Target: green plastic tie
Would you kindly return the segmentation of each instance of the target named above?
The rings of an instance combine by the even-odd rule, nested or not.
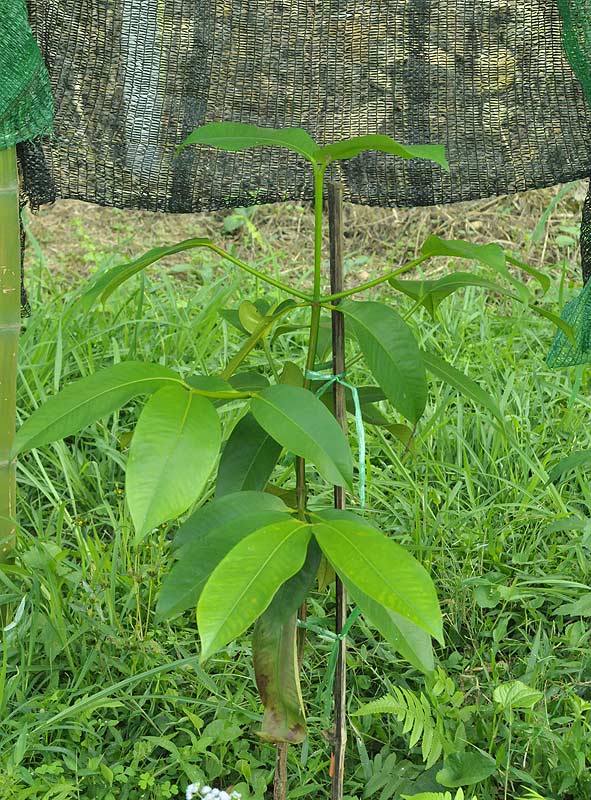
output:
[[[348,617],[343,627],[342,631],[338,634],[326,628],[308,622],[298,621],[298,627],[313,631],[323,638],[327,638],[333,641],[333,643],[329,657],[325,674],[319,688],[318,697],[322,700],[323,716],[327,719],[330,715],[335,676],[340,643],[346,638],[357,618],[362,614],[358,607],[354,607]]]
[[[306,379],[311,380],[319,380],[324,382],[322,386],[316,391],[316,395],[320,397],[326,393],[336,382],[351,391],[355,412],[355,423],[358,440],[359,454],[359,495],[361,508],[365,508],[366,502],[366,443],[364,426],[359,393],[355,386],[346,381],[346,377],[345,373],[330,375],[328,376],[324,373],[307,370],[305,374]]]

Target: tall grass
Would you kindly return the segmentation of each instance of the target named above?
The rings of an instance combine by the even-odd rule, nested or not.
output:
[[[550,372],[543,363],[552,333],[545,324],[522,309],[469,290],[444,302],[438,322],[422,316],[416,326],[424,342],[464,369],[497,399],[507,419],[506,431],[484,410],[461,399],[453,389],[432,383],[429,412],[410,452],[385,429],[368,429],[368,506],[379,525],[410,547],[435,576],[446,617],[447,645],[438,652],[441,666],[464,696],[457,708],[441,699],[439,712],[471,743],[498,758],[498,774],[473,789],[479,800],[502,798],[506,777],[512,798],[523,796],[528,785],[545,797],[585,800],[589,797],[590,655],[587,605],[591,548],[590,490],[584,473],[574,473],[559,485],[548,484],[548,470],[570,448],[591,448],[588,420],[591,402],[583,382],[577,391],[574,374]],[[272,780],[273,749],[254,735],[262,713],[242,643],[232,645],[203,669],[199,666],[195,619],[190,614],[160,626],[154,620],[155,599],[168,562],[170,533],[167,529],[135,548],[123,495],[123,469],[135,407],[131,406],[70,439],[26,456],[19,465],[20,529],[16,563],[0,572],[2,600],[17,610],[0,659],[0,799],[99,798],[103,800],[163,800],[180,797],[186,783],[204,780],[262,800]],[[69,308],[73,290],[56,283],[39,254],[28,270],[33,312],[22,335],[18,403],[21,417],[68,381],[126,357],[158,361],[190,373],[218,372],[236,342],[235,333],[217,312],[253,289],[227,274],[210,274],[205,282],[184,273],[156,271],[89,315]],[[411,748],[395,717],[351,717],[353,734],[346,763],[347,797],[393,798],[434,789],[434,770],[425,771],[419,746]],[[321,686],[331,641],[312,634],[304,677],[304,695],[310,698],[310,742],[290,754],[291,797],[328,798],[330,753]],[[395,686],[421,692],[423,683],[362,619],[353,628],[349,658],[351,681],[349,712]],[[508,719],[493,703],[494,687],[516,677],[545,693],[541,706]],[[311,621],[322,626],[333,611],[332,599],[316,593],[310,604]],[[279,338],[275,344],[300,362],[306,345],[294,331]],[[263,350],[253,355],[252,367],[269,371]],[[228,430],[237,412],[228,406],[226,420]],[[350,379],[365,384],[367,375],[353,372]]]

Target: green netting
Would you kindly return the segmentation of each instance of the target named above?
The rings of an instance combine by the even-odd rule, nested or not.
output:
[[[547,358],[547,362],[550,367],[555,368],[574,366],[589,363],[591,359],[591,281],[587,281],[581,292],[563,308],[562,319],[568,323],[573,330],[575,342],[571,341],[563,331],[559,330],[554,340]]]
[[[20,142],[32,139],[51,131],[53,112],[53,100],[47,72],[37,44],[28,25],[27,10],[24,0],[0,0],[0,149],[6,149]]]
[[[587,97],[591,102],[591,0],[559,0],[559,4],[564,23],[564,43],[566,52],[570,62],[582,85]]]

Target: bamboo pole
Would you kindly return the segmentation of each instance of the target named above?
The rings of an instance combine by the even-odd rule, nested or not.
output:
[[[21,255],[16,152],[14,147],[0,151],[0,564],[10,560],[14,546],[16,531],[16,471],[10,455],[16,429],[16,385],[18,338],[20,329],[21,279]]]
[[[331,761],[332,771],[332,800],[342,800],[344,789],[344,767],[347,737],[346,720],[346,639],[339,640],[339,645],[334,684],[334,726],[333,753]],[[331,294],[341,292],[344,288],[343,261],[343,228],[342,215],[343,211],[342,188],[340,184],[330,183],[328,196],[329,202],[330,264]],[[332,337],[333,375],[343,375],[345,371],[345,325],[344,314],[335,310],[332,314]],[[336,611],[335,630],[337,634],[341,634],[347,618],[347,598],[345,588],[337,575],[336,580]],[[345,387],[336,381],[333,388],[335,417],[346,434],[347,431]],[[334,486],[334,508],[345,509],[346,501],[344,488]]]

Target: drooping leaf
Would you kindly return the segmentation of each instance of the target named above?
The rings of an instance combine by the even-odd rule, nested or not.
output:
[[[260,736],[267,741],[280,742],[301,742],[306,734],[306,722],[300,686],[297,645],[297,610],[302,605],[314,583],[321,556],[320,549],[315,540],[311,538],[303,567],[280,588],[268,608],[255,623],[252,646],[256,682],[265,708]]]
[[[554,482],[563,477],[567,472],[580,467],[585,468],[591,464],[591,450],[585,450],[572,453],[559,461],[550,471],[548,477],[549,482]]]
[[[167,368],[157,364],[134,362],[124,362],[104,369],[70,384],[35,410],[18,431],[13,450],[13,455],[38,447],[74,434],[91,424],[109,415],[138,395],[150,394],[168,385],[182,385],[182,380],[178,374]]]
[[[528,686],[521,681],[517,680],[513,680],[499,685],[495,689],[493,695],[493,700],[506,711],[511,711],[517,709],[530,710],[545,697],[543,693]]]
[[[433,672],[435,666],[431,636],[421,628],[387,608],[367,595],[351,582],[345,579],[344,584],[351,599],[359,608],[367,620],[373,624],[388,643],[405,659],[416,668],[423,672],[428,674]]]
[[[238,423],[232,432],[224,448],[218,470],[216,485],[216,497],[244,490],[263,491],[279,458],[282,448],[257,422],[251,414],[247,414]]]
[[[437,774],[437,779],[440,784],[447,787],[454,788],[461,786],[470,786],[480,782],[491,776],[497,769],[495,760],[485,752],[476,749],[470,751],[453,753],[445,759],[443,768]]]
[[[297,617],[294,613],[283,625],[275,617],[266,612],[256,621],[252,641],[253,658],[256,682],[264,708],[262,727],[259,735],[266,741],[296,743],[303,741],[307,733],[304,708],[300,685],[298,661],[297,626]]]
[[[374,528],[349,519],[344,518],[312,523],[314,534],[322,550],[339,574],[371,599],[422,628],[439,641],[443,641],[442,618],[434,585],[429,575],[419,562],[402,547]]]
[[[204,238],[192,238],[170,246],[153,248],[138,258],[126,263],[112,267],[101,274],[91,282],[90,286],[82,295],[80,301],[83,308],[89,309],[99,300],[104,303],[115,290],[125,282],[144,269],[165,257],[194,248],[212,246],[211,240]]]
[[[296,128],[275,129],[242,123],[221,122],[203,125],[191,133],[180,146],[179,150],[191,145],[201,144],[227,151],[239,151],[262,146],[274,146],[290,150],[301,155],[309,161],[314,162],[319,152],[319,147],[304,129]]]
[[[394,288],[410,297],[416,302],[424,306],[434,319],[437,309],[443,300],[460,289],[471,286],[483,288],[505,296],[515,298],[514,294],[495,282],[480,276],[462,272],[458,272],[433,280],[403,280],[391,278],[389,282]]]
[[[466,397],[489,410],[504,427],[505,423],[502,412],[492,397],[477,383],[443,359],[429,351],[423,351],[423,357],[425,365],[428,371],[454,388]]]
[[[544,293],[548,291],[551,285],[551,279],[539,270],[524,262],[511,256],[510,254],[506,253],[506,260],[512,265],[517,267],[536,279],[542,288]]]
[[[177,561],[163,581],[158,600],[156,612],[159,619],[170,619],[196,606],[201,593],[212,572],[233,547],[256,530],[286,519],[288,510],[278,498],[260,492],[240,492],[216,499],[195,512],[180,528],[175,541]]]
[[[205,659],[240,635],[266,610],[280,586],[301,568],[306,558],[311,531],[307,523],[292,519],[288,519],[265,527],[251,534],[236,545],[223,559],[214,570],[201,593],[197,608],[197,619],[202,648],[201,659]]]
[[[251,412],[259,424],[282,446],[313,464],[327,481],[332,484],[351,487],[353,475],[352,455],[348,442],[342,430],[335,419],[315,395],[306,389],[285,385],[275,385],[263,390],[251,399]]]
[[[372,150],[394,155],[406,160],[411,159],[422,159],[434,162],[442,166],[444,170],[449,171],[449,165],[447,160],[445,147],[440,145],[416,145],[412,146],[404,145],[385,135],[375,134],[369,134],[329,144],[321,148],[316,156],[317,160],[328,163],[335,160],[344,160],[352,158],[364,152]]]
[[[399,314],[388,306],[372,301],[358,302],[346,301],[342,307],[353,330],[370,371],[392,405],[412,423],[416,423],[424,412],[427,396],[427,386],[425,370],[422,356],[412,332]]]
[[[136,533],[136,543],[140,541],[154,528],[164,522],[175,518],[188,509],[201,495],[217,459],[221,444],[221,426],[215,409],[209,400],[181,387],[173,386],[161,389],[149,399],[139,418],[131,444],[126,473],[126,494]]]
[[[467,259],[480,262],[501,275],[513,285],[517,291],[522,302],[527,303],[531,301],[531,294],[524,284],[512,276],[507,267],[505,251],[497,244],[493,243],[485,245],[480,245],[462,240],[445,240],[431,234],[421,248],[421,253],[426,257],[439,256]]]

